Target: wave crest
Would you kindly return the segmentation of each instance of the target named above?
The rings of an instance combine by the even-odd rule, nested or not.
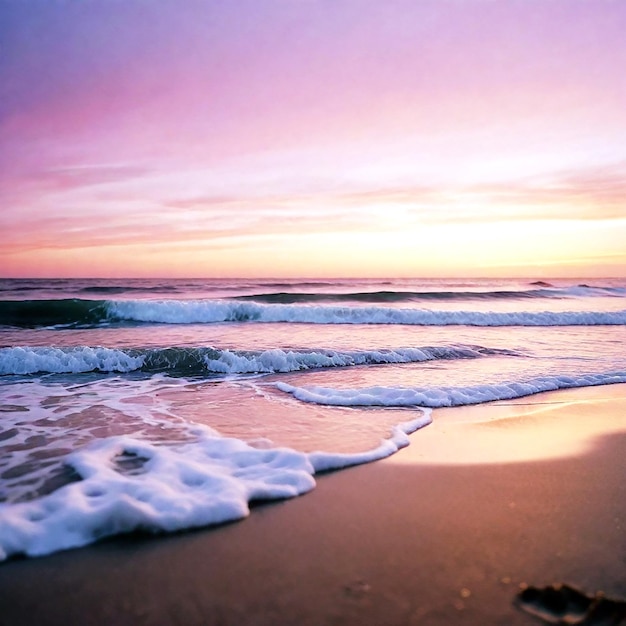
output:
[[[197,301],[161,301],[147,302],[137,301],[107,302],[107,312],[110,319],[142,322],[180,324],[191,323],[246,322],[333,324],[385,324],[439,326],[450,325],[500,326],[557,326],[580,325],[626,325],[626,310],[609,312],[597,311],[529,312],[434,311],[423,309],[403,309],[383,307],[349,307],[247,303],[223,301]]]
[[[626,310],[612,311],[509,311],[505,312],[457,311],[397,308],[379,306],[365,307],[300,305],[292,304],[270,304],[222,300],[92,300],[69,299],[63,300],[0,301],[0,325],[22,328],[53,327],[92,327],[141,323],[164,324],[257,323],[361,324],[381,324],[439,326],[458,325],[481,326],[559,326],[582,325],[626,325]]]
[[[82,346],[69,348],[45,347],[16,347],[0,348],[0,375],[22,375],[38,373],[73,373],[102,372],[121,373],[135,371],[187,376],[200,376],[210,374],[240,374],[283,373],[311,369],[365,365],[411,363],[444,359],[467,359],[499,355],[514,356],[520,354],[512,351],[474,346],[431,346],[376,350],[336,351],[322,349],[307,351],[272,349],[263,351],[241,351],[221,350],[210,347],[192,348],[173,347],[169,348],[120,350],[101,347]]]

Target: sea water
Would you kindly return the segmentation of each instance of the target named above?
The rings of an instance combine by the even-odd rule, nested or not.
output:
[[[432,408],[517,398],[548,390],[626,382],[626,280],[289,280],[76,279],[40,280],[0,280],[0,560],[16,555],[41,555],[87,544],[106,536],[138,530],[164,532],[209,525],[246,517],[251,502],[299,495],[315,487],[315,473],[387,457],[410,442],[407,435],[430,423]]]

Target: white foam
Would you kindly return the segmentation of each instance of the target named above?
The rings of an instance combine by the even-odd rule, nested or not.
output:
[[[139,529],[151,531],[171,531],[225,522],[247,516],[249,500],[293,497],[314,488],[313,469],[306,455],[285,449],[257,450],[236,439],[221,438],[208,430],[198,430],[200,437],[197,443],[183,445],[176,448],[160,447],[128,437],[116,437],[100,440],[69,456],[66,462],[84,479],[62,488],[38,500],[10,505],[0,505],[0,560],[14,554],[41,555],[63,549],[85,545],[101,537]],[[145,459],[142,473],[125,476],[115,468],[115,458],[124,453]]]
[[[463,387],[402,388],[390,387],[372,387],[357,389],[338,389],[326,387],[298,387],[282,382],[274,383],[278,389],[293,396],[299,400],[324,405],[341,406],[426,407],[435,408],[476,404],[484,402],[517,398],[552,390],[626,382],[626,372],[616,372],[607,374],[592,374],[577,376],[549,376],[535,378],[525,382],[519,382]]]
[[[368,364],[391,364],[420,362],[438,359],[475,358],[495,352],[484,348],[473,349],[468,347],[445,347],[402,348],[383,350],[369,350],[340,352],[334,351],[313,351],[309,352],[287,351],[276,349],[264,351],[258,354],[240,354],[226,350],[220,352],[218,358],[205,358],[207,370],[224,373],[259,373],[288,372],[309,369],[332,367],[344,367]]]
[[[110,437],[96,441],[68,456],[65,461],[82,479],[37,500],[12,504],[0,504],[0,561],[18,554],[36,556],[85,545],[104,537],[136,530],[166,532],[217,524],[246,517],[249,513],[249,502],[256,500],[290,498],[311,490],[315,485],[314,472],[368,462],[388,456],[408,444],[407,434],[430,422],[429,412],[421,412],[418,418],[394,428],[391,439],[382,441],[378,448],[359,454],[300,453],[286,448],[256,449],[238,439],[221,437],[209,428],[196,426],[191,429],[197,441],[171,446],[157,445],[126,436]],[[117,462],[122,455],[142,464],[131,473],[124,473]]]
[[[52,347],[10,347],[0,348],[0,375],[16,374],[20,375],[40,372],[59,373],[77,373],[94,371],[113,372],[128,372],[140,368],[143,362],[143,356],[132,356],[120,350],[111,349],[100,347],[87,347],[83,346],[63,349]]]
[[[408,435],[431,423],[431,410],[423,408],[421,414],[413,420],[399,424],[393,428],[391,438],[382,441],[377,448],[363,453],[345,454],[333,454],[321,452],[309,453],[308,457],[316,472],[331,470],[370,462],[390,456],[410,443]]]
[[[382,307],[353,307],[246,303],[226,301],[200,300],[146,301],[130,300],[126,301],[107,301],[106,308],[111,319],[174,324],[232,322],[278,322],[332,324],[382,324],[437,325],[513,326],[621,325],[626,325],[626,310],[619,311],[511,312],[445,311]]]
[[[186,373],[198,373],[215,372],[224,374],[289,372],[308,369],[374,364],[412,363],[438,359],[477,358],[484,355],[501,354],[506,351],[477,347],[449,346],[376,350],[342,351],[323,350],[301,351],[275,349],[258,352],[239,352],[209,348],[184,349],[160,348],[143,351],[134,350],[129,353],[118,349],[82,346],[69,348],[41,347],[22,347],[0,348],[0,375],[20,375],[36,373],[128,372],[140,369],[164,371],[182,366]],[[512,351],[505,352],[510,355]]]
[[[134,380],[130,386],[122,377],[106,378],[72,386],[43,379],[34,379],[0,386],[0,405],[4,408],[0,425],[2,436],[0,443],[0,501],[16,502],[34,498],[39,493],[49,492],[47,485],[50,476],[61,472],[66,455],[105,435],[137,435],[153,441],[173,443],[190,439],[187,422],[179,417],[166,397],[168,391],[183,388],[187,381],[156,375],[144,380]]]

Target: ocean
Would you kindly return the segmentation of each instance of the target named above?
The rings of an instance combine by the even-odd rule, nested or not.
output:
[[[432,409],[525,397],[542,391],[626,382],[626,279],[396,280],[0,279],[0,560],[22,555],[35,556],[89,544],[106,536],[135,531],[162,533],[217,524],[246,517],[251,502],[294,497],[315,488],[314,474],[387,457],[417,438],[432,419]]]

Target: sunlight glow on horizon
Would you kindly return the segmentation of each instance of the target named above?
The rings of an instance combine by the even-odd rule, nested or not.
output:
[[[352,0],[340,3],[237,0],[227,6],[191,2],[184,12],[173,0],[155,0],[151,3],[7,3],[0,6],[0,27],[6,58],[0,66],[0,276],[318,277],[399,276],[626,276],[626,40],[626,5],[608,0],[558,0],[529,7],[527,2],[400,0],[392,5]]]

